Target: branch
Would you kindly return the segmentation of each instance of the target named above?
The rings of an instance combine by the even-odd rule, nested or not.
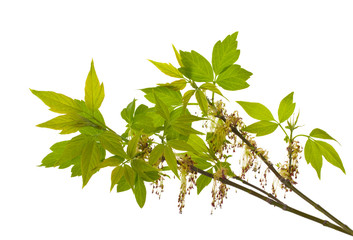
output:
[[[288,188],[294,192],[300,197],[303,199],[319,211],[325,215],[337,224],[343,229],[344,229],[346,233],[353,236],[353,230],[352,230],[346,225],[340,221],[327,211],[304,194],[301,192],[290,183],[290,181],[281,176],[270,161],[266,160],[268,159],[260,153],[256,152],[258,156],[268,167],[283,184]],[[251,144],[243,135],[243,134],[239,132],[237,128],[233,126],[231,126],[231,128],[232,132],[242,140],[246,145],[252,149],[256,150],[256,147]],[[225,122],[226,122],[226,118],[222,115],[216,115],[216,118],[217,117]]]
[[[344,228],[334,224],[326,220],[321,219],[301,211],[291,207],[285,204],[269,193],[266,192],[247,182],[240,179],[243,183],[255,188],[260,191],[265,193],[267,195],[271,195],[271,197],[267,197],[260,194],[252,190],[240,185],[225,178],[219,178],[218,181],[243,191],[268,203],[276,207],[278,207],[285,211],[287,211],[300,216],[302,217],[321,224],[325,226],[341,232],[349,235],[353,236],[353,232]],[[192,165],[190,169],[203,175],[212,178],[214,178],[213,174],[207,172],[196,167]]]

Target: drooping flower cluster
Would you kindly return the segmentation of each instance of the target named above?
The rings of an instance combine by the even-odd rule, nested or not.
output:
[[[293,142],[289,142],[289,144],[287,148],[288,154],[288,158],[285,162],[284,164],[278,163],[277,165],[279,174],[284,178],[287,180],[289,180],[291,184],[297,184],[296,180],[298,176],[299,172],[298,168],[299,166],[299,161],[301,158],[300,154],[303,150],[304,149],[300,146],[298,141],[291,141]],[[287,192],[290,190],[282,183],[281,182],[280,184],[278,179],[276,179],[273,184],[272,187],[272,191],[275,196],[276,196],[276,190],[278,185]]]
[[[227,169],[221,168],[214,174],[214,176],[213,185],[211,193],[212,195],[212,201],[211,203],[212,207],[211,214],[213,213],[213,209],[214,210],[218,207],[222,208],[223,202],[224,202],[224,198],[227,198],[227,193],[229,189],[229,187],[225,184],[218,180],[221,179],[226,179],[227,177]]]
[[[178,200],[178,203],[179,213],[182,213],[182,211],[185,206],[185,199],[186,195],[190,195],[191,190],[196,186],[196,181],[197,173],[191,169],[191,166],[193,166],[193,162],[190,156],[186,154],[178,160],[179,162],[179,167],[181,184],[180,189]]]

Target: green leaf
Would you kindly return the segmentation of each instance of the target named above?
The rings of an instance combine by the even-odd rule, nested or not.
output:
[[[322,152],[319,146],[315,142],[310,139],[308,139],[305,145],[304,150],[304,155],[307,162],[308,164],[309,162],[316,171],[319,178],[320,180],[321,178],[321,170],[323,161],[322,160]]]
[[[179,72],[180,71],[171,64],[163,63],[162,63],[151,60],[148,60],[152,63],[162,72],[167,75],[171,77],[178,78],[183,78],[183,75]]]
[[[180,54],[179,53],[177,50],[174,45],[172,45],[175,55],[180,66],[181,67],[183,67],[183,65]]]
[[[110,190],[111,192],[114,187],[120,180],[124,175],[124,168],[122,166],[118,166],[112,170],[111,177],[111,188]]]
[[[202,153],[207,153],[208,151],[207,145],[205,143],[200,137],[195,134],[190,134],[188,139],[187,143],[193,147],[197,152]]]
[[[30,89],[32,93],[42,100],[50,109],[48,110],[50,110],[57,113],[75,113],[81,111],[81,109],[77,102],[71,98],[61,94],[50,91],[39,91],[31,89]]]
[[[173,140],[169,140],[167,144],[173,148],[177,150],[184,151],[196,152],[196,150],[186,142],[182,140],[175,139]]]
[[[101,153],[97,143],[93,140],[89,140],[91,141],[88,141],[83,149],[81,157],[81,164],[83,183],[83,187],[87,184],[89,180],[94,173],[92,170],[98,165],[100,161],[100,157]]]
[[[159,99],[157,95],[154,95],[154,96],[156,103],[156,109],[157,113],[159,113],[164,119],[168,121],[170,117],[169,115],[170,115],[168,108],[168,106]]]
[[[117,185],[117,192],[123,192],[128,190],[132,188],[130,187],[129,183],[126,180],[125,176],[123,176],[120,180]]]
[[[177,80],[170,83],[160,84],[156,84],[159,86],[167,87],[168,88],[175,91],[183,90],[186,86],[187,83],[185,79],[179,79],[181,80]]]
[[[219,75],[216,81],[216,83],[224,89],[227,90],[234,91],[244,89],[248,87],[249,87],[249,85],[246,81],[249,79],[252,74],[252,73],[240,67],[240,65],[232,65],[229,67],[223,72]]]
[[[203,84],[199,87],[199,88],[203,90],[209,90],[220,95],[220,96],[224,97],[220,90],[213,84],[211,83],[205,83]]]
[[[131,188],[134,188],[135,182],[136,173],[134,171],[129,165],[125,165],[124,168],[124,176],[127,182]]]
[[[237,101],[237,102],[246,112],[249,116],[255,119],[260,120],[274,121],[275,120],[271,112],[263,105],[262,104],[253,102]]]
[[[103,101],[104,97],[104,88],[103,84],[104,83],[100,84],[94,67],[94,63],[92,59],[91,63],[91,67],[86,80],[85,89],[85,101],[87,106],[89,110],[93,111],[99,109]]]
[[[211,183],[212,180],[213,179],[204,175],[200,175],[196,181],[197,190],[197,194],[201,194],[200,193],[205,187]],[[213,174],[213,173],[212,169],[208,171],[209,173]]]
[[[164,146],[163,144],[159,144],[157,145],[153,148],[153,149],[150,154],[149,161],[150,164],[153,165],[162,157],[164,150]]]
[[[191,97],[194,95],[195,91],[196,90],[189,90],[185,92],[182,98],[183,107],[186,108],[186,107],[189,102]]]
[[[318,145],[319,146],[322,153],[322,154],[328,162],[335,166],[339,168],[344,172],[342,173],[346,173],[341,159],[339,155],[333,147],[329,144],[325,142],[321,141],[315,141]]]
[[[252,124],[242,129],[244,131],[257,134],[255,135],[258,136],[264,136],[270,134],[276,130],[278,126],[278,124],[273,122],[263,120]]]
[[[158,173],[158,169],[152,166],[143,160],[141,159],[133,159],[131,162],[131,166],[134,171],[142,178],[146,181],[152,182],[155,179],[151,179],[148,174],[145,173],[149,172],[157,172],[157,175],[159,175]]]
[[[172,120],[171,123],[191,123],[195,121],[206,120],[206,118],[199,117],[194,115],[188,114],[185,114],[181,115],[175,119]]]
[[[51,146],[50,149],[53,151],[47,155],[42,161],[40,166],[47,167],[45,168],[51,167],[55,167],[56,165],[56,163],[60,158],[61,157],[66,146],[69,141],[60,141],[62,142],[58,142]]]
[[[337,143],[339,142],[328,134],[328,133],[321,129],[317,128],[316,128],[314,129],[313,129],[309,135],[312,137],[323,139],[327,139],[336,141]]]
[[[180,92],[181,91],[175,91],[170,89],[166,87],[158,86],[160,87],[148,88],[142,89],[143,92],[146,93],[145,98],[152,103],[156,104],[156,101],[153,95],[157,95],[160,100],[168,106],[180,106],[182,103],[182,96]]]
[[[238,32],[236,32],[231,35],[229,35],[222,41],[218,41],[214,46],[212,56],[212,64],[214,71],[217,75],[223,71],[225,69],[236,62],[239,57],[240,53],[240,50],[237,50],[237,43],[236,39],[237,39]]]
[[[97,137],[104,149],[105,149],[111,153],[116,155],[125,159],[127,158],[127,155],[124,150],[121,143],[122,138],[115,133],[110,131],[105,131]]]
[[[139,140],[140,140],[140,133],[136,134],[128,143],[127,149],[127,153],[128,157],[133,158],[134,158],[137,152],[137,148]]]
[[[49,129],[59,130],[63,130],[59,133],[61,134],[68,134],[76,132],[81,128],[87,126],[93,125],[92,123],[78,114],[74,113],[70,113],[65,115],[61,115],[52,119],[48,121],[37,125],[38,127],[51,128]]]
[[[105,159],[96,166],[97,169],[105,168],[106,167],[115,167],[121,165],[124,161],[125,159],[118,156],[112,156],[110,157],[106,159]]]
[[[81,156],[82,152],[86,145],[91,139],[92,138],[88,136],[82,134],[75,137],[68,141],[62,153],[62,154],[55,164],[55,166],[60,166],[64,164],[66,163],[64,162],[70,161],[75,158]]]
[[[135,109],[135,105],[136,99],[133,100],[133,101],[128,104],[128,106],[121,111],[121,116],[127,123],[131,123],[133,120],[133,116]]]
[[[208,108],[208,102],[206,96],[203,91],[199,90],[196,90],[195,96],[200,108],[203,113],[203,114],[207,116]]]
[[[281,123],[287,120],[293,113],[295,109],[296,104],[294,103],[293,102],[293,98],[294,92],[291,92],[291,93],[281,100],[278,111],[278,116],[280,124]]]
[[[172,128],[179,133],[185,136],[188,136],[190,134],[203,134],[203,133],[196,130],[191,127],[190,124],[186,123],[177,122],[172,124]]]
[[[135,198],[137,202],[141,209],[144,205],[146,200],[146,188],[143,180],[139,177],[137,177],[137,179],[134,190],[133,190],[135,197]]]
[[[164,149],[164,156],[167,163],[173,173],[179,178],[178,172],[177,169],[177,162],[176,157],[170,146],[165,146]]]
[[[209,82],[213,81],[214,75],[213,77],[213,72],[211,64],[201,55],[195,51],[187,52],[180,51],[182,62],[184,66],[180,68],[179,69],[180,72],[190,79],[191,79],[196,82]]]

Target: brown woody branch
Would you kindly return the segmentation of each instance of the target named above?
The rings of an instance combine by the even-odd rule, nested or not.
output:
[[[258,156],[267,166],[284,185],[295,193],[319,211],[325,215],[329,218],[341,227],[334,225],[329,227],[353,236],[353,230],[351,229],[345,224],[340,221],[327,211],[293,186],[290,181],[281,176],[270,161],[268,161],[266,157],[260,153],[256,152]],[[256,147],[252,145],[250,141],[248,141],[244,135],[235,127],[231,126],[232,132],[237,136],[250,148],[256,151]],[[326,221],[322,222],[323,220],[311,216],[310,219],[308,214],[295,210],[295,214],[299,215],[314,221],[321,223],[326,226],[330,223]],[[221,115],[215,115],[220,119],[226,122],[225,116]],[[272,199],[270,204],[275,205],[281,203],[275,202],[276,204],[272,203]],[[292,209],[294,208],[289,208]]]
[[[276,207],[278,207],[285,211],[287,211],[323,225],[346,234],[353,236],[353,232],[342,227],[334,224],[326,220],[321,219],[301,211],[287,205],[282,202],[271,194],[266,192],[263,190],[245,181],[240,178],[235,178],[241,181],[245,184],[269,196],[267,197],[261,194],[243,186],[231,181],[226,178],[219,178],[218,181],[243,191],[268,203]],[[201,174],[214,179],[214,175],[210,173],[200,169],[194,166],[190,166],[190,169]]]

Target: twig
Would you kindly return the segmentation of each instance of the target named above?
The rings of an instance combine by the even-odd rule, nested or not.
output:
[[[248,193],[249,194],[262,200],[276,207],[278,207],[285,211],[287,211],[305,218],[310,220],[321,224],[324,226],[331,228],[349,235],[353,236],[353,232],[344,228],[334,224],[326,220],[321,219],[301,211],[291,207],[287,205],[280,201],[269,193],[265,193],[268,194],[272,196],[271,198],[269,197],[264,196],[252,190],[240,185],[225,178],[219,178],[218,181]],[[192,170],[208,177],[213,178],[214,178],[213,174],[209,173],[194,166],[190,166],[191,170]],[[256,187],[252,185],[251,187]],[[260,189],[262,193],[263,190]]]

